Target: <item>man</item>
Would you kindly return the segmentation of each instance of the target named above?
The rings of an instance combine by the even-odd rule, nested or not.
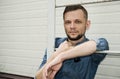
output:
[[[37,72],[36,77],[38,79],[94,79],[96,71],[97,71],[98,66],[100,63],[104,58],[106,54],[99,54],[94,52],[97,50],[107,50],[109,49],[107,41],[103,38],[99,38],[99,39],[95,41],[93,40],[89,40],[85,37],[85,33],[88,28],[89,30],[90,22],[88,19],[88,14],[86,10],[83,6],[79,5],[70,5],[72,6],[67,6],[64,11],[63,16],[65,32],[66,32],[67,38],[65,38],[57,40],[56,45],[58,44],[59,47],[58,48],[51,56],[47,61],[43,67]]]

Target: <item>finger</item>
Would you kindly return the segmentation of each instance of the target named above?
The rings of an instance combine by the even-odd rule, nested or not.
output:
[[[47,79],[45,75],[45,73],[43,73],[43,75],[42,79]]]
[[[45,69],[45,77],[48,77],[48,71],[49,70]]]
[[[47,78],[48,78],[48,75],[50,70],[47,70],[50,68],[47,66],[44,71],[44,77]]]
[[[45,71],[45,75],[47,78],[52,71],[50,67],[46,67]]]
[[[50,77],[50,79],[54,79],[55,75],[56,75],[57,71],[53,71],[50,75],[49,79]]]

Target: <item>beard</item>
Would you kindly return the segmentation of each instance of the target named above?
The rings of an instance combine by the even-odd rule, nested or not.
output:
[[[72,41],[76,41],[80,39],[85,35],[83,34],[81,34],[74,38],[71,37],[67,34],[68,39]]]

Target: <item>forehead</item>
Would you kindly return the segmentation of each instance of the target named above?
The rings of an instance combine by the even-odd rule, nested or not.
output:
[[[84,14],[84,13],[81,9],[77,9],[79,10],[70,11],[66,13],[65,14],[65,19],[64,17],[65,20],[76,19],[85,19]]]

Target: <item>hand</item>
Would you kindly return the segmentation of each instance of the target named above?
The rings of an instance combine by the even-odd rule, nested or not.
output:
[[[62,63],[58,64],[48,69],[48,70],[52,70],[51,71],[48,75],[48,79],[54,79],[54,78],[56,74],[60,69],[62,65]]]
[[[44,79],[44,78],[43,74],[44,76],[43,71],[44,67],[42,67],[38,72],[37,70],[36,77],[35,75],[36,79]]]
[[[58,72],[62,65],[62,62],[60,58],[60,55],[58,56],[54,59],[48,64],[46,66],[44,70],[45,73],[44,73],[46,76],[46,78],[53,79],[57,72]]]

